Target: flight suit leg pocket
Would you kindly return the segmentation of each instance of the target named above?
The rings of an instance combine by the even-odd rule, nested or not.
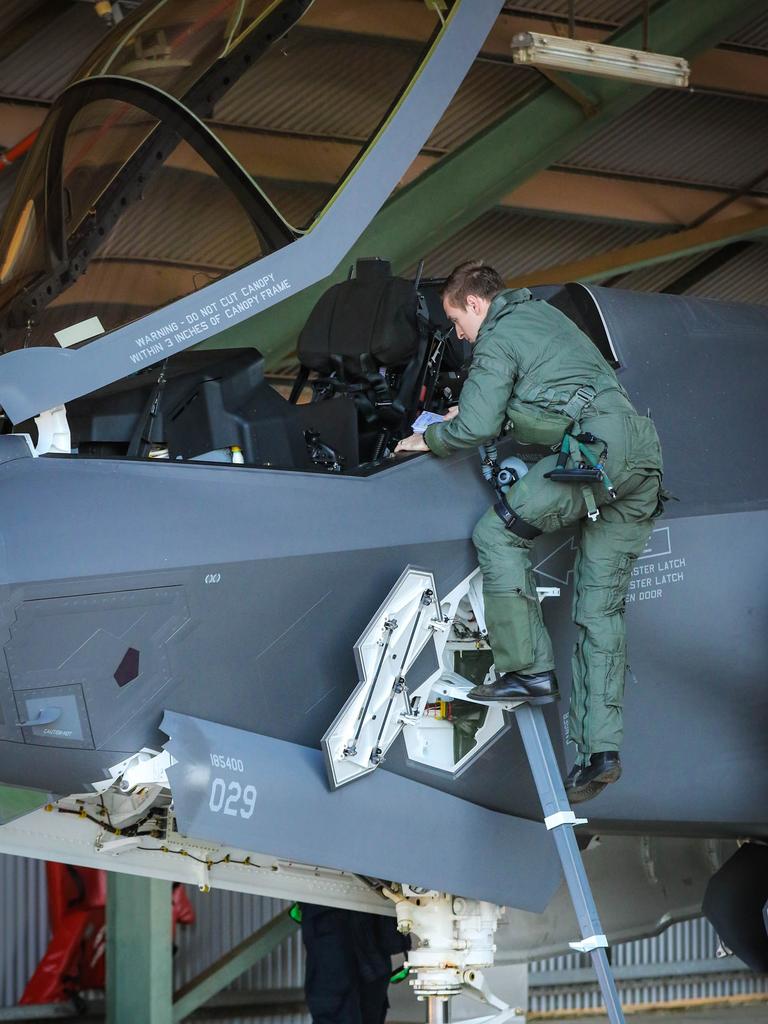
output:
[[[656,469],[661,471],[663,466],[660,442],[653,421],[647,416],[626,416],[624,422],[626,442],[625,455],[626,466],[628,471],[639,469],[651,470]]]
[[[593,652],[594,673],[590,675],[596,685],[600,679],[600,685],[590,691],[587,730],[588,736],[587,743],[590,753],[619,749],[623,738],[623,708],[625,665],[626,659],[624,653],[618,654],[599,652]]]
[[[484,603],[487,629],[497,671],[501,672],[516,671],[523,671],[533,665],[536,658],[536,625],[532,611],[532,603],[521,587],[508,593],[495,593],[484,590]]]
[[[606,707],[622,709],[623,705],[626,666],[624,654],[610,654],[605,656],[605,689],[603,697],[603,702]]]
[[[613,614],[617,612],[623,612],[633,567],[636,559],[631,556],[623,554],[618,557],[616,568],[607,591],[606,600],[607,606],[605,610],[607,614]]]

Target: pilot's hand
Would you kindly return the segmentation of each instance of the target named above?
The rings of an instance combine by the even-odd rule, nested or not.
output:
[[[405,454],[417,452],[426,452],[430,450],[425,441],[422,434],[415,433],[399,441],[395,449],[395,454]]]
[[[457,416],[459,412],[459,405],[455,405],[450,407],[443,415],[445,421],[451,420]]]

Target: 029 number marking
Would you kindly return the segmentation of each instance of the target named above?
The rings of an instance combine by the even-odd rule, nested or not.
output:
[[[226,782],[221,777],[216,777],[212,780],[209,807],[212,812],[247,819],[251,818],[254,812],[257,793],[255,786],[248,784],[243,786],[237,781]]]

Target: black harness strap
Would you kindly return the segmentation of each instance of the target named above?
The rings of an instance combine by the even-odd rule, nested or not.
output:
[[[524,520],[511,509],[503,496],[493,507],[494,510],[504,524],[504,528],[526,540],[533,540],[540,535],[543,531]]]

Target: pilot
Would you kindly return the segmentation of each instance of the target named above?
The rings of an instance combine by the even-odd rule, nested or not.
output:
[[[650,418],[638,415],[613,371],[592,342],[566,316],[544,301],[533,300],[529,289],[508,289],[495,269],[477,260],[459,264],[443,286],[443,306],[458,335],[474,345],[472,361],[458,404],[446,419],[400,441],[396,453],[430,451],[440,457],[496,439],[505,427],[519,443],[544,445],[556,452],[565,432],[594,435],[595,446],[587,445],[596,461],[607,446],[606,470],[616,495],[610,495],[605,482],[561,482],[545,476],[556,467],[557,454],[545,454],[479,521],[472,535],[482,573],[486,622],[498,677],[493,683],[474,687],[469,696],[481,701],[548,700],[559,698],[551,641],[542,619],[529,553],[535,537],[569,526],[577,526],[578,546],[573,575],[573,616],[577,628],[568,732],[579,753],[565,785],[572,804],[590,799],[621,776],[620,748],[623,734],[622,707],[626,661],[624,607],[633,565],[649,539],[652,520],[661,510],[662,455],[656,431]]]

